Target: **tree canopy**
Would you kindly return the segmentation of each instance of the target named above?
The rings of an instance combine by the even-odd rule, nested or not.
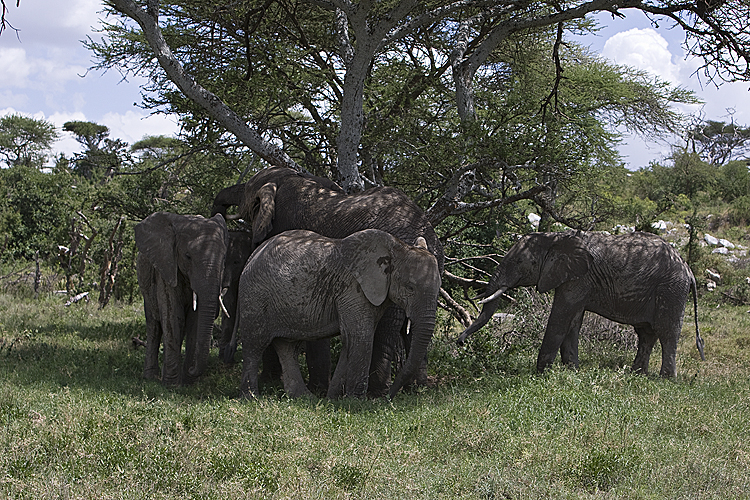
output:
[[[46,160],[52,145],[58,137],[58,133],[54,126],[48,122],[17,114],[12,114],[0,117],[0,157],[8,166],[21,165],[32,167],[41,168]]]
[[[627,68],[619,68],[598,59],[568,40],[567,33],[591,33],[597,28],[586,15],[608,11],[614,18],[636,8],[650,16],[655,25],[677,25],[685,31],[690,53],[703,59],[703,73],[716,80],[746,77],[748,2],[607,1],[530,2],[480,1],[323,1],[277,0],[217,3],[200,0],[149,2],[109,0],[101,39],[86,42],[98,61],[97,67],[144,75],[150,78],[143,104],[155,110],[178,113],[193,146],[241,145],[270,164],[284,165],[332,177],[352,192],[372,184],[397,183],[419,197],[436,225],[449,216],[500,206],[518,198],[536,199],[545,188],[563,189],[576,174],[616,163],[617,126],[639,133],[661,134],[679,129],[681,117],[671,107],[674,103],[695,102],[693,94]]]

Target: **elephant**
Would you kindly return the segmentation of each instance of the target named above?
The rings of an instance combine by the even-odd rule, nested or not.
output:
[[[252,229],[254,247],[271,237],[292,229],[306,229],[331,238],[343,238],[361,230],[373,228],[385,231],[412,246],[420,236],[425,240],[428,249],[436,258],[442,275],[444,258],[442,246],[424,212],[404,193],[392,187],[375,187],[358,194],[348,195],[325,178],[306,176],[286,167],[270,167],[255,174],[245,185],[241,192],[237,185],[224,189],[215,198],[213,212],[225,214],[227,206],[239,204],[238,214]],[[406,317],[400,308],[392,307],[384,315],[376,331],[369,388],[372,395],[386,394],[391,380],[392,361],[397,361],[396,347],[402,340],[409,349],[408,337],[404,337]],[[306,345],[311,384],[322,386],[326,385],[330,362],[330,351],[326,344]],[[424,383],[426,376],[426,358],[418,376],[418,382]],[[314,346],[316,354],[311,360],[310,351]],[[228,351],[227,358],[234,357]]]
[[[290,230],[267,240],[253,253],[241,275],[238,306],[239,316],[232,343],[236,344],[241,338],[243,361],[241,392],[244,397],[257,396],[259,363],[266,348],[273,343],[282,365],[282,380],[288,397],[297,397],[311,394],[302,378],[296,354],[298,342],[325,338],[341,333],[342,350],[327,392],[328,399],[342,396],[363,397],[367,394],[369,370],[377,322],[392,302],[403,309],[410,320],[411,351],[389,390],[391,399],[404,386],[414,379],[425,356],[434,330],[437,301],[441,283],[437,260],[426,248],[426,241],[420,237],[416,247],[407,245],[384,231],[366,228],[342,239],[328,238],[307,230]]]
[[[144,298],[147,338],[143,376],[148,379],[159,379],[159,348],[163,341],[164,347],[161,375],[161,382],[167,386],[192,384],[205,370],[212,340],[213,324],[219,309],[223,272],[228,240],[226,223],[220,214],[208,219],[201,216],[157,212],[149,216],[135,226],[135,239],[139,252],[137,260],[137,274],[139,286]],[[183,339],[185,343],[185,361],[180,362]]]
[[[222,315],[221,327],[218,341],[219,349],[219,357],[223,359],[223,354],[226,347],[230,342],[233,334],[236,316],[236,308],[240,276],[250,255],[252,235],[248,231],[233,230],[228,233],[229,237],[223,274],[223,286],[222,291],[223,303],[227,313]]]
[[[578,366],[578,336],[585,310],[590,311],[616,322],[633,325],[638,338],[637,353],[631,368],[635,372],[647,374],[652,348],[658,338],[662,348],[661,377],[676,376],[676,353],[688,293],[692,291],[695,316],[696,342],[700,355],[704,360],[703,341],[698,330],[696,282],[692,272],[676,250],[657,235],[640,232],[618,235],[595,232],[569,231],[560,233],[533,233],[525,236],[511,247],[498,266],[481,298],[483,306],[479,316],[458,338],[459,344],[487,323],[497,309],[504,292],[515,287],[536,286],[540,293],[555,289],[552,307],[537,360],[537,371],[542,372],[554,362],[559,348],[563,365]]]

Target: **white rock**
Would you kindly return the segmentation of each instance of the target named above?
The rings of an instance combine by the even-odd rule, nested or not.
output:
[[[659,222],[655,222],[650,225],[655,229],[662,231],[667,229],[667,223],[662,220],[657,221]]]
[[[707,233],[704,235],[704,239],[709,245],[716,246],[719,244],[719,240],[716,238]]]
[[[535,213],[529,213],[527,217],[529,221],[534,229],[538,229],[539,223],[542,217]]]
[[[719,248],[715,248],[712,252],[712,254],[716,254],[727,255],[729,254],[729,250],[725,247],[717,247]]]
[[[714,271],[710,269],[706,269],[706,275],[712,280],[716,282],[721,282],[721,275],[717,272]]]
[[[724,239],[719,239],[719,244],[720,244],[724,247],[725,247],[729,249],[734,249],[735,247],[735,245],[728,240]]]
[[[708,280],[706,284],[707,289],[710,291],[712,291],[716,289],[716,283],[710,280]]]

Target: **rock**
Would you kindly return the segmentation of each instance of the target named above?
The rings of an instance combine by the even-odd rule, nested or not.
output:
[[[719,245],[719,240],[716,238],[707,233],[704,236],[704,241],[710,245],[715,246]]]
[[[713,291],[715,290],[717,286],[716,283],[710,280],[707,280],[706,287],[708,291]]]
[[[659,222],[655,222],[650,225],[654,228],[658,230],[663,231],[667,229],[667,222],[666,222],[662,220],[657,221]]]
[[[706,274],[710,280],[720,284],[722,282],[722,278],[720,274],[710,269],[706,269]]]
[[[719,244],[720,244],[724,247],[728,248],[729,249],[734,249],[735,247],[735,245],[729,241],[725,239],[719,239]]]
[[[729,254],[729,250],[725,247],[720,247],[713,249],[711,253],[714,254],[728,255]]]
[[[535,213],[529,213],[527,217],[529,221],[534,229],[538,229],[539,223],[542,217]]]

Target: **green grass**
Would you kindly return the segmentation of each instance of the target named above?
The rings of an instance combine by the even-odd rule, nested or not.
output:
[[[434,342],[431,361],[434,382],[430,387],[399,395],[393,400],[290,401],[274,390],[254,402],[237,401],[240,367],[223,368],[213,351],[208,373],[195,386],[172,390],[141,379],[143,348],[135,350],[130,339],[145,332],[140,305],[117,305],[98,312],[95,302],[65,307],[59,297],[27,301],[0,294],[0,498],[58,499],[225,498],[442,498],[501,499],[548,498],[703,499],[750,498],[750,315],[747,307],[701,305],[699,318],[706,343],[707,362],[701,362],[694,347],[691,314],[686,315],[675,381],[632,375],[625,368],[636,352],[615,342],[582,340],[580,371],[556,368],[541,376],[533,372],[539,320],[514,325],[526,335],[507,344],[491,331],[477,337],[465,351],[450,344],[453,326],[442,322]],[[656,347],[650,369],[658,374],[661,352]]]

